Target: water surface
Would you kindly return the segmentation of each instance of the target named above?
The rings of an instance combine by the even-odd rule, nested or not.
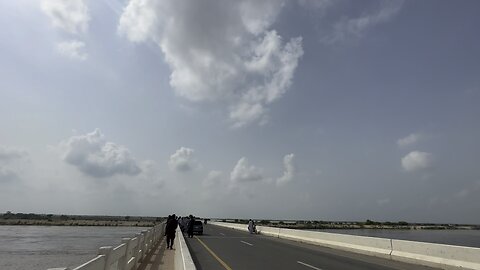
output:
[[[0,226],[0,269],[5,270],[21,270],[32,269],[45,270],[49,268],[62,267],[75,267],[93,258],[97,253],[99,247],[104,246],[116,246],[120,244],[123,237],[133,237],[138,233],[149,228],[135,227],[102,227],[90,226],[86,227],[66,226]]]

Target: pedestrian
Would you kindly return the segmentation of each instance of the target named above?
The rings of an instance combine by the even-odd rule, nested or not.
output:
[[[187,234],[189,238],[193,238],[193,229],[195,220],[193,215],[189,215],[190,220],[189,221],[187,227]]]
[[[252,219],[250,219],[248,223],[248,230],[250,234],[253,234],[254,230],[254,225],[255,227],[254,223]]]
[[[173,214],[167,219],[167,223],[166,225],[165,232],[167,239],[167,249],[173,249],[173,244],[174,242],[176,229],[178,225],[177,218],[176,220],[175,214]]]

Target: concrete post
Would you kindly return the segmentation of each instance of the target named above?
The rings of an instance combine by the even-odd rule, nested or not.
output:
[[[136,242],[136,246],[134,250],[135,262],[135,269],[140,260],[140,254],[141,246],[143,241],[142,238],[143,236],[139,233],[137,233],[136,236],[137,240]]]
[[[131,244],[130,245],[131,239],[129,238],[123,238],[121,242],[123,243],[121,244],[125,244],[125,253],[123,257],[121,258],[120,259],[118,263],[118,270],[125,270],[130,257],[129,249]]]
[[[103,269],[106,270],[110,270],[110,267],[112,263],[111,261],[111,257],[110,255],[113,249],[114,248],[110,246],[106,246],[104,247],[100,247],[98,253],[98,255],[105,255],[105,264]]]
[[[147,231],[145,230],[141,232],[142,236],[141,255],[140,253],[140,262],[142,261],[146,253],[146,252],[145,248],[146,250],[147,236]]]

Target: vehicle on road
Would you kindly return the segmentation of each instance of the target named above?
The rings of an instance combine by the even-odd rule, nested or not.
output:
[[[194,234],[197,233],[201,235],[203,234],[203,225],[202,221],[198,220],[195,220],[193,226],[193,232]]]

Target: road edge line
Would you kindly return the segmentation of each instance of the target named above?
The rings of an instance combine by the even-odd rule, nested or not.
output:
[[[194,236],[204,247],[223,267],[228,270],[232,270],[233,269],[229,266],[217,255],[201,240],[196,236]]]

